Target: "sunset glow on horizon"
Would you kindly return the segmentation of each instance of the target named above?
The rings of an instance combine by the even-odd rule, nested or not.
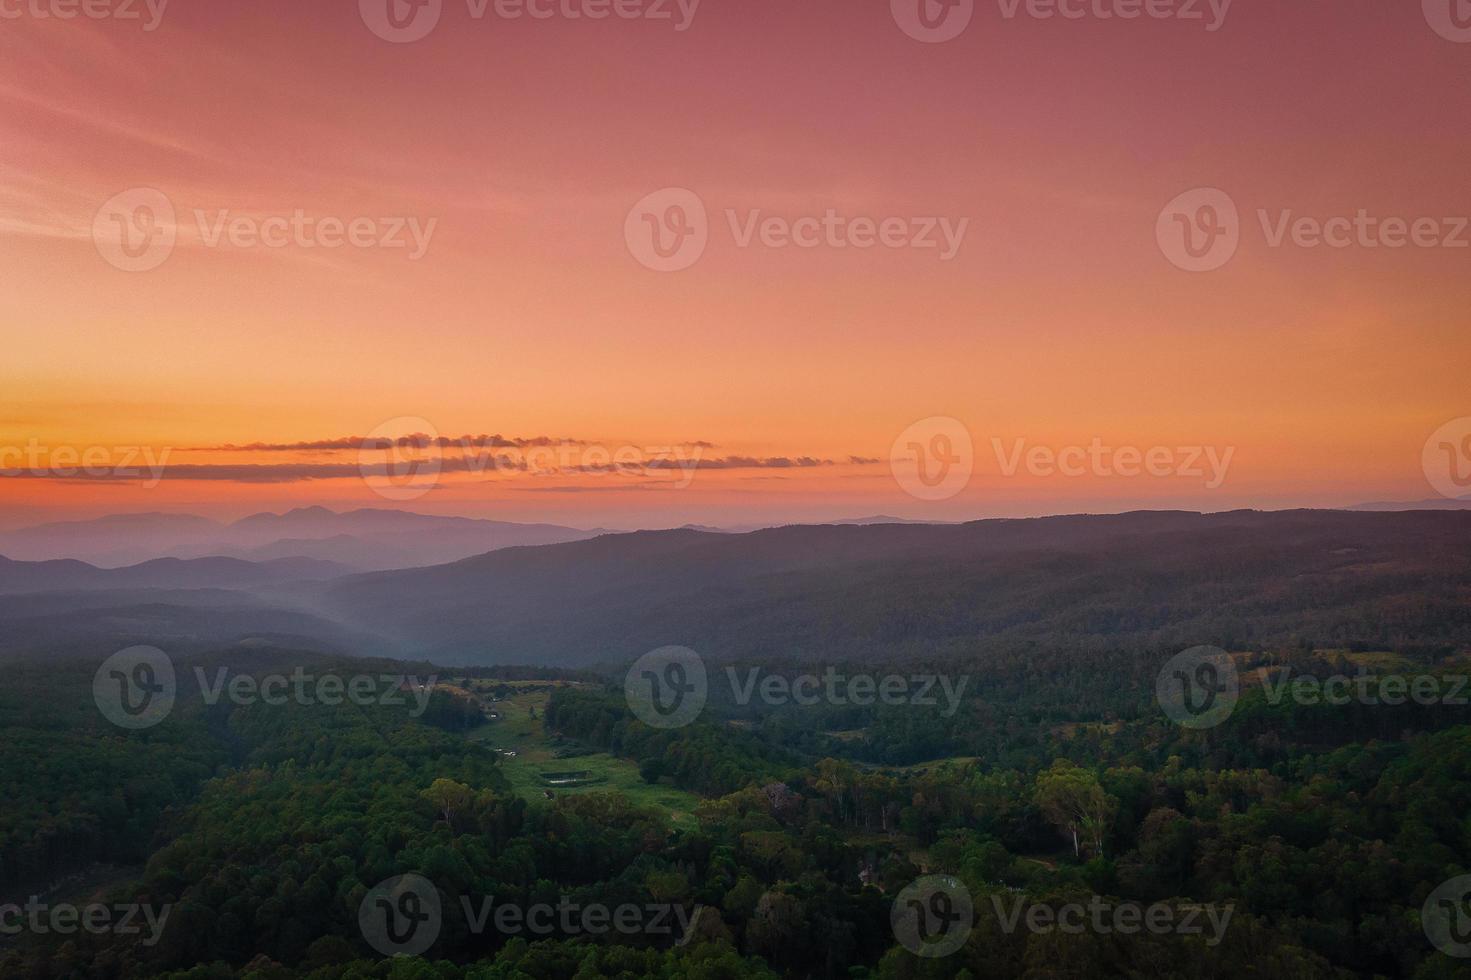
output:
[[[890,2],[441,3],[423,38],[385,40],[372,3],[134,4],[142,19],[43,16],[0,0],[0,228],[6,356],[0,370],[0,525],[162,510],[230,517],[299,506],[374,507],[608,528],[762,524],[886,515],[941,520],[1116,510],[1329,507],[1442,499],[1423,462],[1436,432],[1471,413],[1471,250],[1470,49],[1417,3],[1193,4],[1204,18],[1098,16],[1121,3],[1063,4],[1082,16],[1031,16],[1035,4],[977,3],[967,27],[939,44],[914,39]],[[955,447],[902,434],[933,417],[958,421],[972,442],[964,488],[934,500],[905,490],[890,455]],[[364,439],[426,434],[446,440],[432,491],[396,500],[364,479]],[[138,476],[76,473],[89,449],[100,469],[143,468]],[[1205,250],[1170,245],[1175,227]],[[489,455],[465,465],[466,438]]]

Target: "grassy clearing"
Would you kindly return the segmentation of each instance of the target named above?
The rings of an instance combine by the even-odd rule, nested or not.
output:
[[[933,769],[937,770],[947,766],[962,767],[978,761],[979,757],[973,756],[952,756],[915,763],[908,765],[898,765],[858,763],[862,768],[887,772],[904,773],[914,774]]]
[[[1415,672],[1425,669],[1395,652],[1384,652],[1370,652],[1360,653],[1346,652],[1342,654],[1349,663],[1373,670]]]
[[[700,797],[667,785],[650,785],[643,781],[633,763],[601,752],[558,758],[558,749],[571,750],[576,744],[558,741],[543,728],[543,715],[553,687],[569,686],[571,682],[542,682],[515,684],[517,691],[508,698],[486,705],[500,716],[466,736],[493,749],[516,751],[516,757],[501,757],[501,767],[513,790],[528,800],[542,800],[548,790],[557,795],[618,791],[639,805],[664,810],[674,822],[694,824],[692,813]],[[576,785],[553,786],[544,778],[543,773],[585,773]]]

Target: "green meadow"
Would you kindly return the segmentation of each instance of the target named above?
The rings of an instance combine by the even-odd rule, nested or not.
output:
[[[635,763],[600,752],[559,756],[580,751],[578,744],[546,732],[542,721],[552,689],[564,682],[542,682],[534,684],[516,684],[514,694],[497,702],[487,702],[487,706],[499,715],[466,736],[492,749],[516,751],[515,757],[502,757],[499,764],[513,789],[527,800],[542,800],[548,791],[558,795],[616,791],[625,794],[638,805],[664,810],[673,821],[693,821],[693,811],[699,800],[698,796],[667,785],[651,785],[642,780]],[[583,774],[575,785],[554,785],[545,778],[546,774]],[[477,683],[477,691],[499,682]]]

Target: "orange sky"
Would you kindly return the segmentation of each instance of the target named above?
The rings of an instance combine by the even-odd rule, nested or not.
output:
[[[657,19],[473,18],[465,0],[445,0],[439,25],[421,41],[393,44],[374,36],[352,0],[171,1],[153,31],[134,20],[36,17],[56,0],[3,0],[0,33],[1,447],[150,447],[190,466],[357,464],[356,450],[209,452],[207,446],[314,443],[370,434],[393,418],[425,419],[440,436],[488,433],[642,449],[699,441],[721,465],[678,487],[651,474],[451,473],[413,509],[606,526],[760,522],[885,513],[946,518],[1153,506],[1270,507],[1431,498],[1420,451],[1438,425],[1471,414],[1471,248],[1272,247],[1256,212],[1445,219],[1471,215],[1471,46],[1439,36],[1417,3],[1236,2],[1216,32],[1193,20],[1006,17],[998,0],[977,3],[970,27],[946,44],[908,38],[884,1],[703,0],[686,31]],[[358,476],[232,480],[226,470],[158,481],[0,477],[4,524],[126,510],[190,510],[224,516],[304,504],[391,506]],[[1188,477],[1002,474],[990,440],[1064,448],[1098,438],[1113,445],[1232,447],[1230,475],[1215,489]],[[847,218],[968,221],[959,251],[947,262],[933,249],[740,246],[727,216],[821,217],[829,208]],[[301,211],[311,218],[434,221],[426,250],[209,244],[195,212],[260,220]],[[975,476],[958,495],[932,503],[904,493],[884,461],[904,428],[931,415],[960,419],[975,439]],[[1220,270],[1192,274],[1173,266],[1156,240],[1156,218],[1175,195],[1201,186],[1224,189],[1241,211],[1240,247]],[[638,200],[668,186],[692,189],[708,209],[708,247],[688,270],[666,273],[643,267],[625,243],[625,221]],[[92,236],[100,207],[135,187],[159,190],[177,212],[177,244],[157,269],[127,272],[107,263]],[[744,457],[820,460],[810,467],[738,466]]]

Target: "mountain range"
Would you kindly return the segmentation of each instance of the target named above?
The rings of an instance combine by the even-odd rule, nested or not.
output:
[[[430,658],[441,663],[607,665],[667,644],[689,645],[714,662],[771,656],[827,662],[878,659],[923,661],[1001,651],[1014,655],[1083,647],[1097,650],[1214,645],[1235,649],[1300,645],[1436,652],[1471,646],[1471,510],[1403,512],[1315,511],[1196,513],[1164,512],[981,521],[954,525],[878,523],[795,525],[742,533],[685,529],[609,534],[558,543],[505,547],[445,564],[362,573],[340,563],[297,557],[254,562],[228,557],[153,560],[121,568],[101,568],[74,560],[0,561],[0,653],[105,651],[119,641],[206,647],[255,639],[364,654]],[[317,528],[333,522],[309,511],[246,522],[240,537]],[[391,516],[338,515],[406,534]],[[538,526],[524,537],[571,531]]]
[[[430,515],[387,509],[362,509],[339,513],[323,507],[305,507],[279,514],[261,513],[228,524],[193,515],[156,513],[113,515],[87,521],[52,523],[0,533],[0,554],[14,560],[76,559],[111,569],[159,558],[230,557],[252,561],[304,558],[338,563],[361,571],[440,564],[503,548],[581,540],[607,532],[541,524],[530,524]]]
[[[1446,647],[1471,642],[1471,512],[1244,511],[1218,514],[1167,512],[981,521],[958,525],[796,525],[742,534],[709,534],[686,530],[625,534],[553,546],[502,551],[436,567],[358,575],[312,585],[318,613],[397,643],[404,651],[442,661],[586,664],[619,662],[666,644],[683,644],[717,660],[774,655],[815,660],[926,658],[1001,647],[1254,645],[1310,642],[1321,646]]]

